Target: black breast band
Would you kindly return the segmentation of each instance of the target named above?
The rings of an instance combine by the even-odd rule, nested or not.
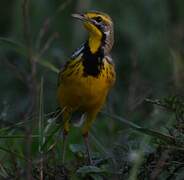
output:
[[[100,73],[103,66],[103,64],[104,52],[102,48],[99,48],[97,52],[93,54],[90,50],[88,43],[87,41],[84,46],[83,53],[83,60],[84,72],[84,76],[91,76],[98,77],[98,76]]]

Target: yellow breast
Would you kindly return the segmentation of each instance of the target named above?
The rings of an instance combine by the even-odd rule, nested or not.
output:
[[[101,72],[97,77],[89,76],[84,76],[83,73],[83,67],[81,63],[80,59],[79,59],[74,62],[70,66],[69,70],[62,73],[59,81],[61,82],[59,86],[57,94],[61,108],[66,106],[72,108],[75,112],[75,110],[79,109],[83,111],[88,111],[96,108],[100,108],[104,103],[106,97],[110,88],[113,84],[115,80],[115,75],[114,66],[111,64],[105,59],[104,60],[104,66],[101,71]]]

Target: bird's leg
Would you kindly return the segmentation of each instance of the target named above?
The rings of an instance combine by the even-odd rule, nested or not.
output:
[[[90,153],[89,142],[88,133],[91,126],[96,117],[96,112],[90,112],[92,113],[88,113],[86,119],[84,123],[84,125],[82,129],[82,133],[84,138],[84,142],[85,144],[88,157],[88,163],[91,164],[92,164],[92,159]]]
[[[89,138],[88,133],[83,135],[84,141],[86,148],[86,150],[88,158],[88,162],[91,166],[92,162],[90,150],[89,143]]]
[[[63,166],[65,162],[65,158],[66,146],[67,142],[68,132],[67,133],[64,129],[63,134],[63,149],[62,158],[62,162]]]

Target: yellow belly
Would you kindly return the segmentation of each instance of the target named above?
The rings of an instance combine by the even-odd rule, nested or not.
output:
[[[115,76],[113,67],[109,67],[109,64],[106,63],[103,70],[102,71],[98,77],[88,76],[84,76],[81,68],[80,70],[75,72],[75,71],[69,76],[67,76],[67,74],[63,75],[63,79],[62,77],[60,81],[62,81],[59,86],[57,94],[59,102],[59,103],[62,108],[67,107],[72,109],[72,111],[78,110],[78,109],[84,112],[99,110],[104,103],[105,100],[107,95],[110,88],[114,82]]]
[[[69,83],[65,83],[61,84],[58,90],[58,97],[60,105],[63,107],[67,106],[68,107],[72,108],[73,110],[80,109],[83,111],[86,111],[91,108],[95,108],[97,106],[101,106],[103,103],[107,94],[107,91],[104,84],[100,80],[89,77],[85,77],[87,78],[82,78],[78,81],[70,81]]]

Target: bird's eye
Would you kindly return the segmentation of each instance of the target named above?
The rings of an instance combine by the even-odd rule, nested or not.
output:
[[[102,18],[99,16],[98,16],[93,19],[97,20],[95,21],[99,23],[102,22]]]

